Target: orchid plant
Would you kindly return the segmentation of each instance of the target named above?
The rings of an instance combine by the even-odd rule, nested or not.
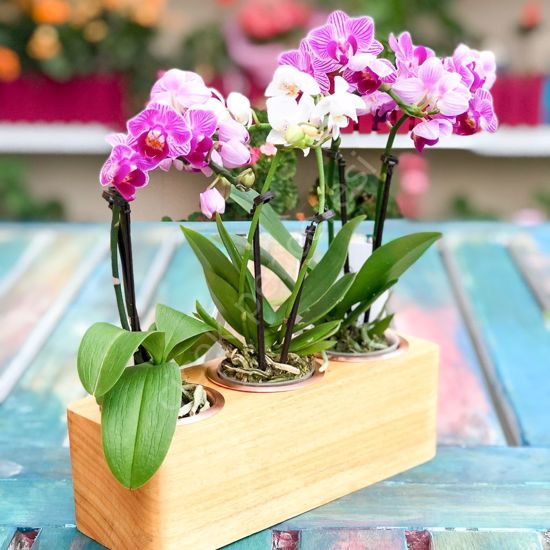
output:
[[[415,233],[381,244],[391,175],[397,160],[391,154],[397,130],[406,123],[417,150],[434,145],[446,134],[468,135],[483,130],[496,131],[497,123],[489,90],[496,76],[493,54],[459,46],[452,57],[440,59],[427,47],[414,45],[408,33],[389,37],[390,52],[375,38],[374,23],[370,17],[351,18],[339,10],[330,15],[325,25],[311,31],[296,50],[284,53],[266,91],[267,121],[261,123],[246,97],[234,92],[225,98],[194,73],[173,69],[163,74],[153,86],[145,109],[127,122],[127,133],[110,136],[112,151],[101,171],[100,180],[112,211],[111,264],[121,328],[105,323],[94,324],[84,336],[78,355],[79,375],[84,386],[102,406],[103,449],[112,472],[127,487],[136,488],[151,478],[166,454],[179,416],[195,413],[207,404],[202,390],[194,391],[180,379],[179,367],[199,358],[217,341],[226,350],[219,374],[244,383],[269,384],[311,376],[317,356],[334,347],[340,351],[359,352],[379,347],[392,316],[368,317],[371,305],[441,236],[437,233]],[[199,199],[203,215],[216,220],[220,245],[186,226],[181,229],[202,267],[211,296],[221,318],[215,318],[198,302],[193,318],[165,306],[157,306],[155,323],[146,332],[141,329],[135,301],[130,230],[130,203],[155,169],[201,172],[211,180]],[[367,112],[391,126],[377,189],[374,252],[356,273],[349,272],[346,261],[351,237],[365,216],[353,217],[330,239],[324,255],[316,254],[323,223],[334,215],[325,207],[332,188],[341,130]],[[268,203],[273,197],[272,184],[283,150],[315,154],[318,177],[316,214],[307,226],[301,246]],[[260,225],[298,260],[297,276],[291,276],[261,245]],[[251,217],[247,236],[230,235],[221,218],[228,196]],[[288,296],[278,307],[263,294],[262,269],[271,271],[288,288]],[[250,137],[260,130],[268,135],[260,150],[269,168],[264,180],[256,183]],[[333,153],[326,168],[322,151],[329,149]],[[201,402],[189,404],[195,393]],[[122,263],[122,286],[119,274],[119,259]],[[126,366],[133,356],[134,367]]]

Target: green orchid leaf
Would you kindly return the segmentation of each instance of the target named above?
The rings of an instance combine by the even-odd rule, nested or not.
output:
[[[325,351],[332,348],[337,344],[337,340],[322,340],[316,342],[308,347],[302,348],[294,353],[302,357],[306,357],[312,355]]]
[[[266,250],[262,246],[261,251],[261,264],[275,274],[289,290],[292,290],[294,286],[294,280],[280,263]],[[233,235],[234,244],[241,255],[243,254],[247,243],[247,239],[238,235]]]
[[[217,341],[214,331],[208,333],[202,334],[179,344],[173,351],[172,355],[177,364],[181,366],[187,365],[195,361],[207,353]]]
[[[302,248],[290,233],[281,221],[279,216],[268,203],[262,207],[260,218],[260,223],[271,236],[297,259],[300,260],[302,255]],[[252,209],[254,199],[258,194],[255,190],[242,191],[232,186],[230,198],[250,214]]]
[[[225,255],[210,239],[199,233],[184,226],[180,226],[188,242],[202,266],[205,272],[208,270],[227,281],[234,289],[238,290],[239,286],[239,272],[231,262]]]
[[[227,231],[225,227],[219,214],[216,214],[216,222],[218,233],[227,252],[235,268],[240,272],[243,260],[242,257],[242,252],[239,252],[231,236]]]
[[[305,278],[299,311],[303,312],[307,311],[310,307],[323,297],[339,276],[343,268],[348,251],[350,241],[356,228],[366,218],[363,216],[357,216],[344,225],[336,236],[326,252],[316,266]]]
[[[330,321],[316,326],[303,332],[298,336],[293,338],[289,350],[299,354],[300,350],[309,348],[318,342],[326,340],[336,333],[340,325],[340,320]]]
[[[79,348],[77,358],[77,367],[80,380],[87,392],[96,397],[100,397],[110,390],[117,382],[123,373],[130,359],[142,344],[156,362],[162,361],[164,350],[164,334],[158,331],[150,332],[130,332],[108,323],[96,323],[89,328],[84,335]]]
[[[390,314],[380,319],[375,320],[369,324],[368,331],[369,336],[382,336],[390,326],[394,318],[394,314]]]
[[[229,331],[221,324],[216,321],[204,308],[197,300],[196,305],[195,305],[198,317],[212,328],[214,333],[217,337],[222,338],[235,347],[241,350],[243,349],[243,344]]]
[[[356,275],[354,282],[337,308],[337,314],[341,316],[354,305],[361,302],[373,301],[373,297],[380,295],[382,289],[386,288],[389,282],[398,280],[423,254],[431,245],[441,237],[441,233],[433,232],[424,232],[404,236],[396,239],[382,246],[367,259]]]
[[[321,299],[307,310],[302,316],[299,326],[304,328],[309,325],[328,315],[338,304],[342,299],[351,286],[355,277],[355,273],[349,273],[344,275],[334,283]]]
[[[195,318],[182,313],[165,305],[158,304],[156,308],[156,325],[157,329],[165,333],[165,347],[163,360],[166,361],[173,358],[175,349],[178,345],[204,333],[210,332],[212,330],[209,325]]]
[[[208,287],[214,303],[224,320],[240,334],[255,334],[255,322],[253,321],[254,311],[254,306],[249,297],[245,296],[241,299],[237,290],[230,285],[224,278],[220,277],[215,273],[207,269],[205,275]]]
[[[126,488],[136,489],[143,485],[151,478],[161,465],[168,451],[176,426],[178,413],[181,402],[181,381],[179,367],[173,362],[156,365],[146,364],[127,369],[114,387],[105,396],[103,401],[101,423],[103,449],[108,466],[116,479]]]

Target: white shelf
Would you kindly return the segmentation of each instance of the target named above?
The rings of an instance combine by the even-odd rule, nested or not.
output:
[[[76,123],[54,124],[0,123],[0,154],[64,154],[103,155],[109,152],[110,147],[105,141],[105,137],[114,130],[100,124],[80,124]],[[436,147],[426,149],[468,150],[480,155],[490,156],[523,157],[550,157],[550,125],[536,127],[503,127],[495,134],[482,133],[471,136],[452,136],[442,139]],[[383,149],[388,135],[378,134],[363,134],[355,133],[342,135],[342,147],[349,149]],[[413,142],[407,135],[397,135],[395,149],[413,149]]]
[[[59,123],[52,124],[42,123],[0,123],[0,153],[17,154],[71,154],[102,155],[109,152],[110,148],[104,138],[115,130],[101,124]]]
[[[434,147],[426,147],[426,150],[436,149],[465,150],[471,151],[477,154],[486,156],[525,157],[550,157],[550,125],[534,127],[527,126],[509,127],[502,127],[494,135],[484,132],[471,136],[451,136],[444,138]],[[355,133],[342,135],[342,142],[341,147],[349,149],[384,149],[388,135],[380,134],[363,134]],[[398,135],[395,142],[395,149],[411,149],[415,146],[408,135]]]

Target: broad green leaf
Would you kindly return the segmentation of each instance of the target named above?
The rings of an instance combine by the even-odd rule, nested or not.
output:
[[[279,215],[267,204],[262,207],[260,218],[260,223],[273,238],[294,256],[298,261],[302,256],[302,249],[281,221]],[[233,186],[230,197],[247,212],[251,212],[254,198],[259,194],[255,190],[242,191]]]
[[[165,333],[165,342],[164,361],[171,359],[173,356],[173,351],[179,344],[199,335],[211,331],[211,327],[205,323],[197,319],[182,313],[163,304],[158,304],[156,308],[156,325],[157,329]]]
[[[195,305],[198,317],[211,326],[215,334],[220,338],[225,340],[235,347],[242,350],[243,344],[229,331],[222,325],[215,320],[204,308],[197,300],[196,305]]]
[[[292,290],[294,286],[294,281],[293,279],[284,268],[269,252],[263,248],[261,248],[261,261],[262,265],[274,273],[283,283],[290,290]],[[242,255],[247,244],[246,238],[238,235],[233,235],[233,240],[236,247],[240,254]]]
[[[305,348],[302,348],[294,353],[300,356],[304,357],[316,354],[329,349],[335,346],[337,342],[336,340],[322,340],[316,342],[310,346]]]
[[[304,281],[303,290],[301,298],[299,311],[304,312],[319,300],[329,289],[339,276],[343,268],[348,251],[350,241],[354,231],[365,218],[364,216],[357,216],[342,227],[325,253],[314,269],[309,272]]]
[[[78,374],[82,384],[88,393],[97,397],[102,396],[114,386],[121,376],[131,357],[142,344],[152,356],[155,362],[161,362],[164,350],[164,334],[160,332],[130,332],[107,323],[96,323],[89,328],[84,335],[79,348],[77,359]]]
[[[298,336],[293,338],[289,348],[291,352],[295,352],[297,353],[302,349],[311,348],[315,343],[326,340],[336,332],[340,325],[340,320],[331,321],[318,325],[311,329],[305,331]]]
[[[371,300],[391,281],[397,281],[405,271],[413,265],[431,245],[441,237],[441,233],[431,232],[424,232],[404,236],[387,243],[374,252],[366,261],[356,275],[354,282],[337,308],[338,315],[342,315],[355,304]]]
[[[216,214],[216,223],[219,235],[225,248],[228,253],[231,260],[236,269],[240,272],[242,264],[242,252],[240,253],[237,249],[230,234],[227,231],[225,227],[219,214]]]
[[[324,296],[308,309],[302,316],[300,322],[300,326],[305,328],[308,325],[317,321],[327,315],[341,301],[353,282],[355,277],[355,273],[349,273],[344,275],[334,283],[330,289],[324,294]]]
[[[239,297],[238,291],[234,288],[225,280],[210,270],[205,270],[205,274],[208,287],[214,303],[224,320],[240,334],[242,335],[246,334],[245,327],[249,334],[255,334],[253,316],[255,311],[250,308],[249,299],[246,297]]]
[[[115,477],[122,485],[130,489],[137,489],[148,481],[160,467],[168,451],[176,426],[178,413],[181,402],[181,381],[179,367],[173,362],[157,365],[142,365],[127,369],[116,385],[104,398],[101,419],[103,449],[108,466]]]
[[[378,336],[382,336],[385,332],[390,326],[395,315],[391,314],[386,316],[381,319],[373,321],[368,328],[368,332],[369,336],[377,335]]]
[[[188,242],[202,266],[204,271],[209,270],[216,274],[217,276],[225,279],[234,289],[238,290],[239,286],[239,272],[225,255],[210,239],[195,231],[184,226],[180,226]]]
[[[199,335],[187,341],[180,343],[173,351],[173,358],[181,367],[195,361],[207,353],[217,341],[217,339],[213,330],[211,332]]]

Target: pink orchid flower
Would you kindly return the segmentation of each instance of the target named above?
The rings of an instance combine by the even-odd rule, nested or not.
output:
[[[145,186],[149,180],[149,176],[143,165],[143,160],[138,153],[128,146],[124,144],[118,144],[113,147],[110,155],[102,167],[100,174],[100,182],[102,186],[113,186],[128,201],[134,201],[136,189]]]
[[[435,56],[435,52],[426,46],[413,44],[411,36],[409,32],[403,32],[397,38],[392,32],[389,37],[389,46],[394,51],[396,58],[396,65],[399,71],[400,76],[405,77],[418,76],[418,68],[428,59]]]
[[[163,104],[150,104],[146,109],[128,121],[128,127],[129,137],[128,144],[139,153],[148,164],[148,168],[154,168],[167,158],[175,158],[188,153],[190,149],[191,133],[184,118],[171,107]]]
[[[369,53],[377,56],[383,49],[383,45],[374,38],[375,30],[374,20],[367,16],[352,18],[339,9],[330,14],[326,24],[311,31],[307,36],[307,40],[314,54],[321,59],[331,61],[334,69],[347,65],[351,57],[358,53]]]
[[[453,128],[452,122],[445,118],[435,118],[430,120],[426,120],[417,125],[412,131],[411,136],[418,151],[422,152],[425,146],[432,146],[438,143],[441,137],[447,136],[452,134]]]
[[[289,65],[294,67],[303,72],[313,76],[319,86],[321,92],[327,92],[330,88],[330,80],[327,74],[333,71],[333,63],[329,60],[324,60],[315,56],[307,40],[301,40],[299,49],[283,52],[279,57],[279,65]]]
[[[430,57],[418,68],[418,77],[399,78],[393,85],[393,89],[406,103],[417,104],[426,111],[437,110],[444,116],[456,116],[465,112],[468,108],[471,95],[468,89],[462,84],[460,75],[446,70],[443,65],[441,59],[434,57]]]
[[[225,200],[219,191],[215,188],[210,188],[200,194],[200,204],[201,212],[210,220],[216,213],[223,214],[225,211]]]
[[[448,70],[456,72],[460,75],[465,86],[470,90],[474,92],[480,88],[491,89],[496,79],[496,62],[495,55],[489,51],[480,51],[472,49],[462,43],[454,51],[453,56],[445,59],[445,66]]]
[[[202,78],[197,73],[176,69],[170,69],[163,74],[152,87],[151,94],[151,103],[163,103],[171,106],[175,109],[181,112],[196,105],[202,104],[212,97],[212,92],[205,84]]]
[[[375,55],[362,53],[356,55],[351,58],[343,75],[346,80],[362,95],[370,94],[378,90],[383,83],[393,83],[396,79],[396,69],[390,61],[385,59],[379,59]]]
[[[458,135],[471,135],[483,130],[494,134],[498,128],[498,119],[494,109],[493,99],[489,91],[484,89],[480,88],[475,93],[469,104],[468,110],[463,114],[458,116],[454,125],[454,133]]]

